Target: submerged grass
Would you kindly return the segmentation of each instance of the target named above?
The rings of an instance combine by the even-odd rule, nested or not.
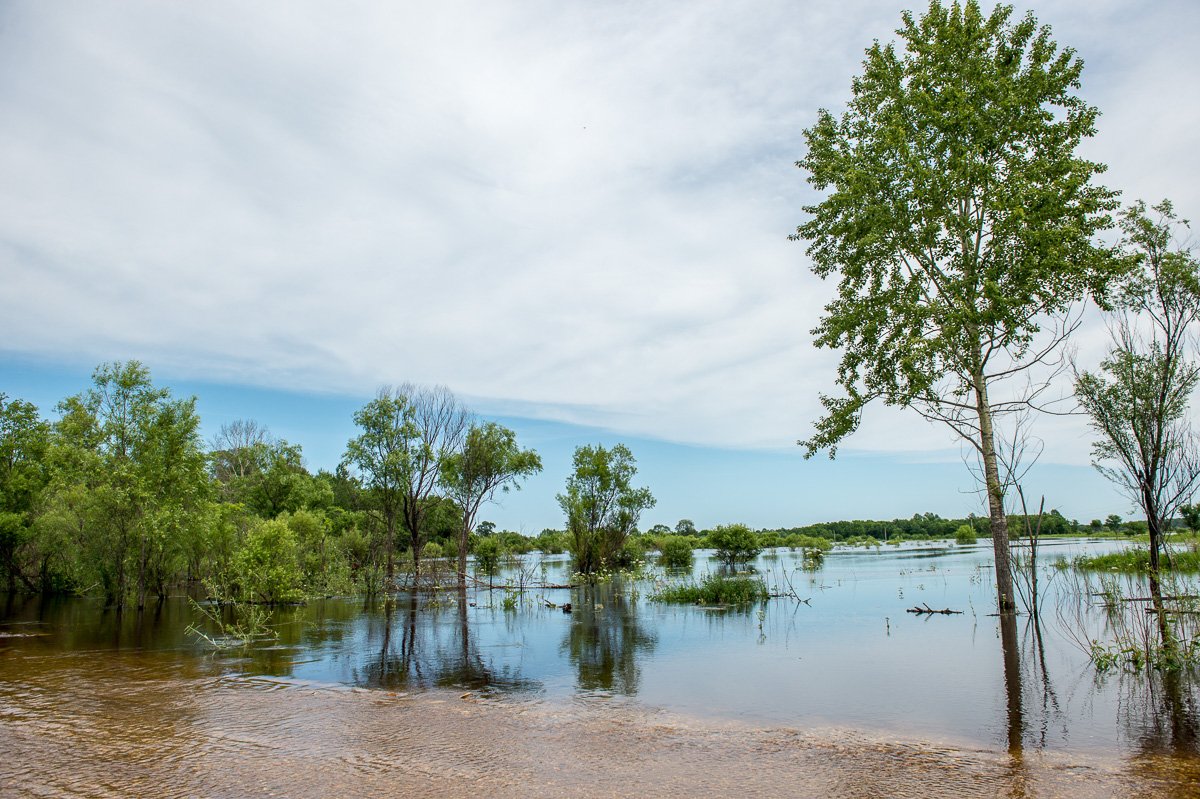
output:
[[[698,582],[692,581],[666,586],[651,595],[651,599],[664,603],[713,605],[742,604],[763,601],[770,597],[765,583],[761,578],[746,576],[722,576],[709,574]]]

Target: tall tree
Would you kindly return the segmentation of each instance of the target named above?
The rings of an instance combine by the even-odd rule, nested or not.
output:
[[[478,513],[483,504],[494,499],[497,491],[507,491],[513,488],[520,488],[521,480],[542,470],[541,457],[533,450],[521,450],[517,445],[515,431],[493,422],[481,424],[472,424],[466,434],[462,449],[447,456],[442,467],[442,480],[450,497],[458,504],[462,511],[462,525],[459,535],[458,560],[459,583],[465,584],[467,551],[471,532]]]
[[[373,509],[381,518],[383,527],[387,588],[394,588],[396,538],[398,527],[402,520],[404,491],[411,468],[409,461],[412,447],[418,431],[412,420],[408,397],[402,393],[383,387],[376,398],[354,414],[354,421],[362,430],[361,434],[348,442],[342,466],[355,469],[369,494]]]
[[[1011,6],[998,6],[985,17],[976,1],[946,7],[935,0],[920,19],[904,12],[899,34],[904,50],[877,42],[866,51],[862,75],[852,81],[853,98],[841,118],[821,109],[816,124],[805,132],[809,153],[798,163],[814,188],[827,194],[792,238],[807,240],[816,275],[839,278],[838,291],[813,333],[817,346],[843,350],[836,379],[846,396],[821,398],[826,412],[804,444],[808,455],[835,447],[858,427],[864,406],[877,399],[946,424],[975,449],[982,464],[995,555],[999,609],[1015,610],[1002,482],[996,462],[996,416],[1031,404],[1033,396],[997,386],[1057,357],[1073,304],[1089,292],[1101,294],[1118,267],[1109,252],[1092,244],[1094,234],[1110,226],[1115,193],[1091,182],[1105,167],[1075,155],[1080,142],[1094,134],[1098,112],[1076,95],[1083,63],[1071,48],[1060,48],[1031,14],[1013,22]]]
[[[460,448],[467,426],[467,414],[452,393],[444,387],[425,388],[406,383],[398,387],[381,389],[376,399],[355,414],[355,421],[363,430],[362,434],[348,443],[344,463],[358,469],[366,487],[371,490],[384,521],[387,552],[387,574],[389,587],[394,583],[394,548],[398,525],[402,524],[409,534],[416,581],[420,575],[420,555],[425,533],[423,525],[440,478],[444,460]]]
[[[611,450],[600,445],[577,447],[573,460],[573,472],[567,481],[565,492],[556,497],[567,518],[567,529],[571,539],[576,568],[582,573],[591,574],[607,566],[616,566],[627,536],[635,530],[641,513],[654,505],[655,501],[648,488],[633,488],[632,480],[637,471],[634,457],[626,446],[617,443]]]
[[[403,487],[403,510],[405,525],[409,533],[414,565],[414,584],[420,579],[420,556],[426,533],[423,524],[440,481],[445,460],[454,453],[461,450],[469,425],[470,415],[451,391],[442,385],[429,388],[405,384],[398,389],[408,395],[412,421],[418,434],[409,450],[406,477]]]
[[[1157,575],[1162,541],[1171,519],[1200,487],[1200,442],[1186,415],[1190,395],[1200,379],[1200,366],[1195,359],[1195,338],[1192,328],[1200,314],[1200,265],[1189,250],[1176,244],[1174,230],[1187,224],[1178,218],[1168,200],[1152,208],[1157,218],[1152,218],[1143,202],[1137,203],[1120,215],[1127,254],[1136,265],[1115,296],[1112,329],[1114,342],[1098,373],[1077,373],[1076,393],[1100,438],[1093,445],[1094,463],[1103,474],[1123,490],[1142,511],[1148,525],[1151,571]]]
[[[194,398],[173,400],[168,389],[153,386],[148,370],[137,361],[102,364],[93,374],[93,389],[60,402],[54,461],[57,501],[70,509],[80,550],[90,569],[95,570],[108,598],[122,606],[132,592],[140,609],[152,591],[161,597],[181,566],[187,537],[199,534],[207,499],[208,483]]]

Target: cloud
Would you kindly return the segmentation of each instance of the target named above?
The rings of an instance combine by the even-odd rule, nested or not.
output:
[[[405,380],[445,383],[485,410],[510,410],[680,441],[736,447],[786,447],[809,432],[819,390],[831,388],[836,357],[811,349],[809,334],[832,288],[809,275],[803,245],[785,241],[813,195],[794,165],[818,106],[840,107],[870,40],[890,37],[899,20],[893,3],[685,3],[200,3],[29,3],[0,8],[0,265],[7,288],[0,296],[4,350],[50,357],[141,357],[196,378],[369,394],[377,384]],[[1135,196],[1171,196],[1185,213],[1199,206],[1193,140],[1197,111],[1186,103],[1198,70],[1196,13],[1188,5],[1051,3],[1038,12],[1089,61],[1086,95],[1106,112],[1090,155],[1113,165],[1108,181]],[[868,425],[847,447],[879,450],[946,449],[946,437],[889,422]]]

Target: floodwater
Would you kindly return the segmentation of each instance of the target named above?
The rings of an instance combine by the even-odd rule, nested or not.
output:
[[[11,599],[0,611],[0,796],[680,796],[740,794],[786,796],[1200,796],[1200,702],[1194,677],[1115,674],[1098,678],[1070,625],[1068,574],[1051,567],[1052,560],[1114,545],[1073,542],[1042,546],[1043,622],[1002,629],[994,610],[990,546],[934,545],[835,550],[816,571],[803,570],[800,554],[782,550],[759,557],[756,567],[778,590],[795,594],[739,611],[650,602],[654,581],[614,582],[592,588],[527,590],[523,595],[484,590],[397,599],[394,605],[339,598],[281,610],[271,620],[279,637],[244,648],[217,649],[187,627],[220,635],[181,598],[138,613],[117,614],[90,600]],[[570,581],[567,558],[532,556],[500,578],[554,584]],[[954,615],[917,616],[905,610],[917,605],[963,611]],[[717,568],[701,556],[696,574]]]

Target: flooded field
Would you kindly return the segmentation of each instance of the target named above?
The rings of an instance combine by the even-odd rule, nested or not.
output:
[[[803,569],[800,554],[784,550],[759,557],[756,566],[770,584],[795,594],[738,611],[653,603],[654,578],[576,589],[480,590],[399,599],[393,606],[340,598],[277,611],[271,622],[279,637],[246,648],[216,649],[187,627],[219,634],[181,598],[139,614],[107,611],[91,600],[12,600],[0,621],[0,795],[67,796],[594,795],[749,794],[843,796],[1200,796],[1197,690],[1194,679],[1114,673],[1097,678],[1058,598],[1070,579],[1052,561],[1113,544],[1072,542],[1045,547],[1043,578],[1048,596],[1040,628],[1019,617],[1012,651],[1006,651],[993,604],[990,548],[946,545],[833,551],[818,570]],[[554,584],[570,581],[567,558],[531,556],[499,578]],[[963,611],[956,615],[918,616],[904,612],[917,604]],[[717,567],[698,557],[697,574]]]

